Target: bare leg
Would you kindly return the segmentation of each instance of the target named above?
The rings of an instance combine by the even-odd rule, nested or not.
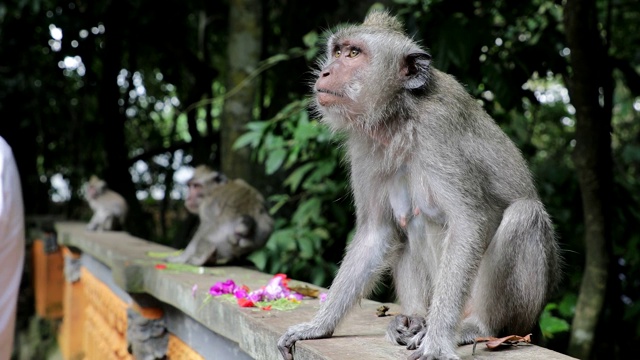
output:
[[[411,236],[410,241],[414,241],[404,248],[393,272],[396,292],[404,314],[396,316],[389,324],[386,335],[387,339],[393,343],[401,345],[406,345],[409,350],[417,349],[422,341],[426,324],[426,315],[430,304],[433,273],[437,267],[437,259],[440,252],[437,245],[443,241],[443,231],[442,226],[426,222],[423,217],[416,217],[409,224],[408,232]],[[418,241],[422,242],[421,246],[416,245]]]

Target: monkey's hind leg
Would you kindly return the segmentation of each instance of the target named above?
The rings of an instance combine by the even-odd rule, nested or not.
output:
[[[522,199],[511,204],[505,211],[501,222],[482,260],[478,273],[459,333],[458,344],[472,343],[476,337],[487,336],[525,335],[530,332],[547,300],[547,295],[556,286],[559,263],[557,244],[550,219],[543,206],[538,200]]]
[[[434,249],[430,244],[442,242],[444,236],[440,226],[426,223],[419,218],[415,218],[409,224],[408,230],[411,235],[410,242],[423,241],[427,244],[420,246],[406,246],[399,250],[398,258],[393,268],[394,283],[397,297],[402,307],[403,314],[395,316],[388,325],[385,337],[394,344],[405,345],[410,351],[418,348],[425,334],[426,322],[425,316],[428,310],[430,301],[432,295],[431,274],[435,266],[429,263]]]
[[[104,218],[101,229],[105,231],[111,231],[116,229],[114,229],[116,226],[117,220],[115,220],[115,217],[111,214],[107,214]]]

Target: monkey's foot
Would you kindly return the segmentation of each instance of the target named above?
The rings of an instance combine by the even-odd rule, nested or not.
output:
[[[400,314],[402,315],[397,315],[392,319],[387,328],[386,336],[388,340],[395,344],[406,345],[409,350],[417,349],[422,341],[424,334],[422,330],[426,328],[426,321],[424,317],[416,315],[409,316]]]
[[[494,332],[488,330],[488,328],[485,324],[474,317],[471,317],[464,319],[460,327],[457,339],[457,344],[462,345],[474,343],[474,339],[481,337],[497,336]]]
[[[441,352],[431,353],[424,353],[419,350],[409,356],[408,360],[461,360],[455,353],[451,354],[446,354]]]
[[[446,339],[435,340],[430,337],[426,339],[426,331],[422,331],[420,334],[424,340],[418,349],[408,357],[408,360],[461,360],[455,351],[456,347],[450,340]]]
[[[292,326],[291,326],[284,335],[281,336],[277,344],[278,349],[285,360],[293,360],[293,348],[296,341],[300,340],[324,338],[330,337],[334,332],[331,330],[324,330],[317,326],[311,323],[304,323]]]

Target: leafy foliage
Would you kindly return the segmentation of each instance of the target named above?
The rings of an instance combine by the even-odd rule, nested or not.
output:
[[[248,131],[236,141],[235,147],[251,146],[257,161],[265,166],[266,173],[286,172],[283,188],[286,192],[272,194],[269,199],[273,204],[270,212],[276,217],[275,230],[265,248],[253,253],[250,258],[259,269],[271,273],[284,272],[297,279],[306,279],[318,285],[328,285],[336,269],[336,256],[330,252],[343,247],[350,224],[351,205],[345,200],[347,196],[346,176],[339,164],[342,154],[326,127],[320,125],[317,120],[309,118],[306,100],[298,100],[287,105],[271,120],[248,123]]]

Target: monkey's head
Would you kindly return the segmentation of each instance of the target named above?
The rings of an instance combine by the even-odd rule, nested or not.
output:
[[[419,95],[427,86],[429,81],[431,56],[404,33],[402,22],[385,11],[374,11],[369,14],[361,25],[350,25],[340,28],[328,37],[325,60],[319,62],[318,77],[314,85],[315,107],[329,125],[336,130],[354,128],[374,129],[381,124],[382,119],[394,118],[393,113],[412,105],[414,97]]]
[[[227,177],[223,174],[212,169],[205,165],[201,165],[195,168],[194,173],[190,180],[187,181],[188,189],[188,193],[185,202],[185,206],[188,211],[193,214],[198,214],[200,204],[206,193],[217,186],[228,183]]]
[[[94,199],[101,195],[105,191],[106,187],[106,182],[95,175],[92,175],[89,180],[85,185],[85,199]]]

